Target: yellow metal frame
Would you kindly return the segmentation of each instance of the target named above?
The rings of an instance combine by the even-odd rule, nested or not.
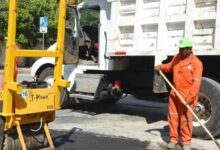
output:
[[[23,50],[25,49],[18,50],[16,47],[16,26],[17,4],[17,0],[9,0],[9,8],[8,31],[8,38],[7,42],[5,62],[4,73],[4,88],[0,94],[0,99],[3,104],[2,112],[0,112],[0,116],[5,117],[5,130],[11,129],[12,127],[16,127],[22,147],[25,150],[26,148],[21,128],[21,124],[22,125],[40,122],[42,118],[44,122],[44,130],[50,146],[51,148],[55,148],[54,147],[48,128],[47,123],[53,121],[55,117],[55,110],[60,108],[60,103],[61,87],[68,87],[70,83],[62,79],[62,67],[63,63],[64,43],[65,26],[66,12],[66,0],[59,0],[59,11],[58,26],[57,43],[57,47],[56,51],[30,50]],[[22,85],[14,81],[15,57],[55,57],[54,78],[54,83],[52,89],[24,89],[31,93],[32,93],[32,97],[36,96],[37,97],[40,92],[41,96],[42,97],[35,100],[28,97],[23,99],[20,97],[22,90],[24,90]],[[41,108],[35,106],[46,106]],[[48,94],[50,96],[44,96]]]

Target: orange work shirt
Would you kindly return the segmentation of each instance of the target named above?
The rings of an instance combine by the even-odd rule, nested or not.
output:
[[[184,99],[189,100],[197,96],[200,88],[202,76],[203,66],[201,61],[193,54],[188,58],[184,59],[182,59],[180,54],[176,54],[178,55],[175,55],[170,63],[161,65],[161,68],[163,72],[173,72],[173,78],[174,86],[180,93],[183,97]]]

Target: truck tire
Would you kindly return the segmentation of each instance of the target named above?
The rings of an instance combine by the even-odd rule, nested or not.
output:
[[[96,101],[103,103],[112,104],[113,104],[120,100],[121,97],[114,97],[110,94],[109,85],[111,85],[110,81],[109,80],[105,75],[101,80],[96,94],[96,99],[95,97]]]
[[[39,76],[38,80],[41,81],[46,81],[48,83],[48,87],[51,87],[53,84],[53,77],[54,69],[52,67],[48,67],[42,71]],[[62,108],[66,108],[69,104],[69,97],[68,92],[66,88],[62,88],[61,91],[60,106]]]
[[[220,98],[219,100],[220,94],[220,84],[213,80],[208,78],[203,78],[202,81],[201,88],[200,86],[199,99],[197,105],[194,111],[201,121],[206,126],[213,136],[215,136],[219,135],[220,131],[220,118],[219,120],[220,112]],[[198,137],[204,139],[208,139],[209,137],[208,135],[199,123],[199,122],[194,119],[193,122],[193,136]]]

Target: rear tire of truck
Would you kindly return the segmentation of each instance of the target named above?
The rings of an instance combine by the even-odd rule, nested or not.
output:
[[[119,101],[120,99],[120,97],[113,97],[108,90],[108,87],[111,83],[109,79],[106,76],[101,79],[96,95],[97,93],[98,97],[96,97],[96,101],[101,102],[99,103],[113,104]]]
[[[53,84],[53,77],[54,69],[51,67],[47,67],[49,68],[44,69],[39,76],[38,80],[41,81],[46,81],[48,83],[48,87],[51,87]],[[62,88],[61,91],[60,106],[62,108],[66,108],[69,104],[70,103],[69,100],[68,92],[66,88]]]
[[[215,136],[219,135],[220,131],[220,118],[219,120],[220,112],[220,84],[213,80],[208,78],[203,78],[202,81],[201,88],[200,86],[199,99],[196,108],[195,107],[194,111],[198,117],[199,117],[201,122],[206,126],[213,136]],[[193,136],[198,137],[202,139],[209,139],[210,137],[208,135],[199,123],[199,122],[194,119],[193,122]]]

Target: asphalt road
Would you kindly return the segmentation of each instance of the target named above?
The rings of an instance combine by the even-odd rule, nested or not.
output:
[[[89,133],[80,132],[78,132],[75,129],[68,131],[53,131],[52,129],[51,133],[53,140],[55,144],[56,150],[146,150],[146,148],[149,143],[136,140],[132,139],[121,138],[102,136],[104,135],[97,135]]]
[[[59,149],[64,147],[64,149],[73,148],[68,146],[69,145],[75,146],[77,150],[87,150],[91,149],[98,150],[140,150],[152,149],[156,150],[160,149],[164,149],[165,143],[161,141],[159,142],[153,141],[149,141],[144,138],[142,133],[146,133],[148,138],[151,138],[150,135],[158,132],[152,131],[147,128],[143,127],[147,123],[152,124],[158,121],[165,120],[166,118],[166,106],[160,104],[157,106],[153,104],[151,108],[147,109],[146,108],[147,103],[139,101],[136,105],[134,100],[129,102],[125,100],[112,105],[87,103],[79,104],[72,104],[69,109],[61,110],[58,111],[56,121],[50,124],[49,128],[54,132],[55,131],[74,141],[73,143],[66,142],[60,146],[55,144],[57,148]],[[153,118],[151,115],[149,112],[155,112]],[[167,128],[166,126],[164,134],[167,136]],[[54,137],[55,143],[59,143],[59,141],[56,141],[56,137]],[[161,108],[158,112],[157,108]]]
[[[146,150],[146,147],[149,146],[149,142],[143,141],[136,139],[121,137],[109,136],[96,133],[85,132],[80,129],[73,126],[68,130],[64,129],[66,128],[53,129],[56,125],[61,123],[56,123],[52,125],[52,129],[50,129],[51,135],[54,142],[54,144],[57,150]],[[108,112],[109,111],[111,112],[112,107],[106,107],[103,109],[98,108],[99,106],[100,105],[84,103],[86,104],[74,105],[76,104],[70,105],[70,109],[62,110],[60,110],[58,114],[62,114],[68,113],[68,111],[76,112],[80,112],[83,114],[87,113],[89,115],[94,115],[96,110],[96,114],[99,113],[104,113],[104,110]],[[27,81],[32,81],[33,79],[27,74],[18,74],[17,80],[18,82]],[[78,118],[77,122],[81,122],[84,118]],[[70,120],[75,119],[77,119],[72,116],[70,116]],[[0,75],[0,83],[2,80],[2,75]],[[61,121],[63,122],[62,126],[65,126],[65,122]],[[163,147],[162,143],[161,145],[157,146]],[[118,111],[121,111],[119,107]],[[65,120],[69,118],[63,118]],[[87,112],[90,110],[92,112]]]
[[[167,105],[163,103],[146,102],[141,100],[138,100],[131,96],[115,104],[111,105],[99,104],[84,104],[72,105],[70,109],[61,110],[57,111],[56,120],[48,126],[52,131],[56,131],[67,136],[68,137],[69,135],[71,140],[72,138],[76,143],[71,143],[74,145],[77,145],[76,147],[80,149],[86,149],[91,146],[100,146],[100,149],[101,150],[108,150],[109,148],[119,150],[131,149],[132,150],[140,149],[161,150],[166,149],[165,146],[169,139],[168,133],[169,132],[166,119]],[[197,150],[212,149],[216,149],[212,142],[213,141],[202,140],[194,138],[192,144],[193,149]],[[70,134],[77,134],[78,138],[82,138],[75,141],[74,139],[75,135]],[[68,147],[68,142],[63,145]],[[180,145],[177,149],[181,149]],[[55,143],[60,141],[53,140],[55,141]],[[75,144],[78,142],[82,144]],[[62,146],[58,148],[62,148]],[[99,149],[97,148],[93,150]]]
[[[166,119],[167,109],[167,103],[149,102],[139,100],[129,95],[128,97],[112,105],[98,104],[87,103],[79,104],[73,104],[67,109],[57,111],[56,116],[56,120],[49,125],[56,149],[61,150],[99,150],[142,150],[149,149],[154,150],[165,149],[165,145],[169,140],[169,132]],[[214,143],[210,140],[202,140],[193,138],[192,143],[192,148],[199,150],[213,150],[217,149]],[[25,74],[18,75],[18,83],[24,80],[31,81],[32,79],[29,75]],[[1,82],[1,75],[0,80]]]

